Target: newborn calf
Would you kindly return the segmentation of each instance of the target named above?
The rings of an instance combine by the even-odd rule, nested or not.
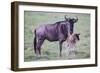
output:
[[[73,54],[74,57],[75,53],[75,47],[76,43],[80,40],[79,35],[81,34],[74,33],[70,35],[69,36],[67,40],[68,46],[67,44],[68,49],[67,47],[68,53],[68,55]]]

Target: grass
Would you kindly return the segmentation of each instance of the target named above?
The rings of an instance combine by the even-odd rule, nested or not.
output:
[[[25,11],[24,14],[24,24],[25,22],[24,27],[24,61],[28,62],[31,61],[38,61],[53,60],[72,59],[81,59],[90,58],[90,15],[88,14],[71,13],[60,13],[44,12],[39,12]],[[80,40],[77,44],[76,48],[75,55],[74,57],[69,56],[68,57],[66,53],[66,49],[65,45],[67,44],[63,44],[63,46],[62,57],[59,57],[59,46],[58,42],[50,42],[46,40],[45,41],[43,45],[42,46],[42,56],[37,58],[34,53],[33,41],[34,37],[34,33],[31,31],[34,31],[34,29],[41,25],[46,24],[50,24],[55,23],[55,22],[64,20],[64,15],[67,15],[69,17],[73,17],[77,16],[79,20],[77,21],[79,22],[75,23],[74,27],[74,31],[78,33],[80,33]]]

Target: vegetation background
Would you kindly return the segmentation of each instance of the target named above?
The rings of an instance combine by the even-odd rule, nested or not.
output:
[[[62,13],[58,12],[60,13],[50,12],[39,12],[29,11],[25,11],[24,14],[24,60],[25,62],[34,61],[38,61],[53,60],[63,60],[67,59],[65,60],[72,59],[83,59],[90,58],[90,14],[74,13]],[[34,52],[33,42],[34,40],[34,33],[33,33],[35,28],[39,27],[41,25],[48,24],[52,24],[58,21],[62,21],[65,20],[64,17],[66,14],[69,17],[76,17],[77,15],[78,19],[78,21],[79,22],[75,23],[74,28],[74,32],[80,33],[80,41],[77,43],[76,48],[75,55],[74,57],[70,56],[67,56],[67,53],[66,40],[64,44],[63,43],[62,57],[59,57],[59,46],[58,42],[50,42],[46,40],[45,41],[42,46],[42,56],[37,58]]]

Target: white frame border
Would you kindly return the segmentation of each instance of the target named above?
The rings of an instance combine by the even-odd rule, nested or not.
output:
[[[26,68],[30,67],[28,68],[33,67],[31,68],[39,67],[58,66],[69,65],[67,66],[74,65],[78,65],[91,64],[95,64],[95,44],[96,46],[95,41],[95,35],[94,36],[95,33],[95,21],[97,20],[94,20],[95,16],[95,10],[93,9],[88,9],[74,8],[68,8],[58,7],[60,8],[56,7],[41,6],[31,6],[23,5],[19,5],[19,16],[18,14],[19,18],[18,17],[19,21],[19,24],[18,22],[19,26],[19,37],[18,35],[19,39],[19,49],[18,53],[19,52],[18,56],[19,56],[18,62],[19,64],[19,68]],[[56,60],[52,61],[41,61],[35,62],[37,61],[31,62],[24,62],[24,37],[23,39],[24,35],[24,10],[35,11],[45,11],[56,12],[60,12],[58,11],[63,12],[69,12],[73,13],[71,12],[78,13],[87,13],[91,14],[91,23],[90,32],[93,33],[94,33],[94,34],[91,34],[91,47],[92,49],[90,53],[91,54],[91,58],[90,59],[86,59],[72,60],[58,60],[54,61]]]

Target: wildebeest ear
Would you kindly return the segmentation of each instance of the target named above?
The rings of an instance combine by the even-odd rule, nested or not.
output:
[[[68,19],[66,15],[65,16],[65,20],[68,21],[69,21],[69,17]]]

